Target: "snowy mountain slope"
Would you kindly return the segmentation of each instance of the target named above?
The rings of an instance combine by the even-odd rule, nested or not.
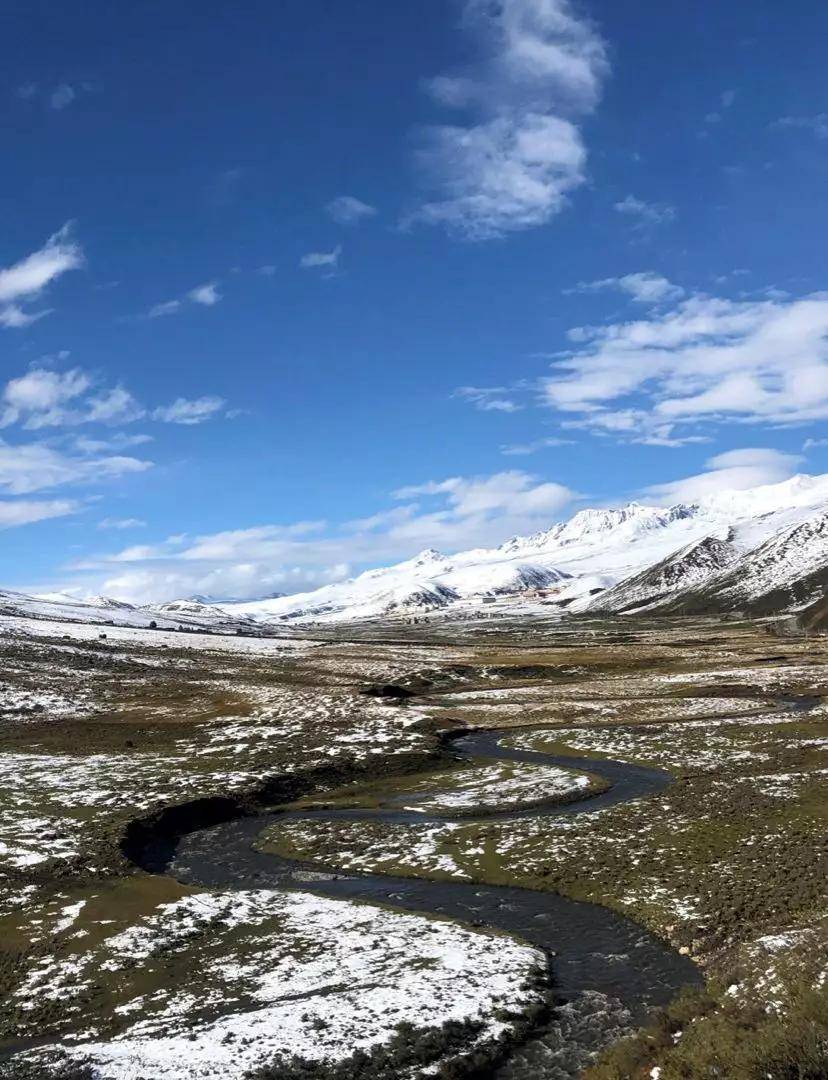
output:
[[[140,607],[108,597],[96,596],[83,600],[60,593],[51,593],[35,596],[9,591],[0,591],[0,614],[4,615],[69,622],[144,628],[149,628],[154,624],[156,628],[174,630],[181,628],[194,631],[207,630],[232,633],[250,627],[250,621],[240,616],[228,616],[221,608],[214,605],[194,605],[187,601],[174,602],[158,607]]]
[[[589,604],[588,612],[621,613],[657,609],[677,594],[703,586],[729,568],[740,559],[741,553],[731,542],[708,536],[699,541],[695,541],[656,564],[621,582]]]
[[[697,613],[739,611],[755,615],[769,614],[800,608],[819,601],[828,586],[828,513],[822,513],[801,523],[782,529],[755,549],[744,554],[726,571],[713,577],[698,587],[690,587],[663,606],[663,610],[676,613]]]

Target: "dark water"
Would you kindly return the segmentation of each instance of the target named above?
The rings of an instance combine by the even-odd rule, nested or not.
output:
[[[164,869],[183,882],[211,887],[303,889],[332,897],[381,902],[414,912],[427,912],[513,933],[550,954],[555,987],[561,1002],[546,1026],[494,1074],[502,1080],[561,1080],[577,1077],[592,1053],[627,1029],[645,1022],[649,1010],[670,1000],[682,986],[702,981],[695,965],[634,922],[597,905],[570,900],[555,894],[519,888],[454,883],[346,872],[315,876],[310,865],[255,851],[251,845],[263,828],[275,822],[293,819],[367,819],[421,824],[448,821],[445,817],[402,810],[320,811],[293,813],[266,813],[210,827],[182,837]],[[522,761],[587,770],[606,779],[612,785],[606,792],[565,806],[547,805],[516,813],[490,814],[478,820],[510,820],[528,816],[553,818],[588,813],[663,790],[672,781],[669,773],[615,761],[578,758],[507,749],[499,744],[505,732],[491,731],[468,734],[450,744],[457,756]]]

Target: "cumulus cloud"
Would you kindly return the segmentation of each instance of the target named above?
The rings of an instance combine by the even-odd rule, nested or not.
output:
[[[211,419],[223,410],[226,403],[222,397],[207,395],[192,399],[180,397],[168,405],[160,406],[149,412],[124,386],[100,387],[89,373],[77,368],[61,372],[48,368],[34,367],[26,373],[9,381],[0,394],[0,429],[17,425],[28,431],[84,425],[102,425],[110,428],[132,423],[148,417],[157,421],[191,426]],[[118,432],[101,437],[79,437],[75,439],[75,448],[82,453],[94,454],[106,450],[118,450],[152,441],[152,437],[144,433],[130,434]]]
[[[48,311],[27,312],[23,305],[37,299],[50,284],[62,275],[83,265],[83,253],[79,245],[72,239],[70,223],[49,238],[44,246],[10,267],[0,270],[0,325],[15,328],[24,327],[44,316]]]
[[[330,217],[339,224],[347,226],[355,225],[377,215],[376,208],[351,195],[341,195],[330,201],[325,208]]]
[[[338,267],[342,251],[342,245],[337,245],[331,252],[314,252],[308,253],[302,256],[299,264],[302,269],[327,268],[334,270]]]
[[[586,152],[577,120],[595,108],[609,67],[604,43],[592,24],[577,15],[568,0],[502,0],[497,6],[482,0],[465,0],[462,27],[479,42],[481,59],[465,72],[439,75],[427,84],[433,98],[443,106],[470,110],[474,117],[467,123],[429,127],[422,132],[418,160],[437,197],[422,204],[407,220],[439,225],[466,239],[485,240],[545,224],[564,207],[568,193],[585,181]]]
[[[738,421],[745,423],[794,424],[828,418],[828,293],[817,293],[798,298],[735,301],[697,293],[631,321],[569,330],[572,349],[557,355],[542,388],[548,405],[570,416],[563,426],[582,427],[639,441],[649,437],[673,440],[677,426]]]
[[[113,424],[130,423],[144,416],[146,412],[123,386],[91,392],[95,382],[90,375],[77,368],[63,372],[35,367],[23,375],[9,381],[3,390],[0,417],[0,428],[19,423],[28,430],[92,423]]]
[[[691,503],[705,496],[727,491],[742,490],[783,481],[795,474],[797,466],[803,461],[801,456],[767,448],[745,448],[725,452],[710,458],[706,463],[708,471],[671,482],[648,487],[644,493],[656,502],[679,503]]]
[[[669,223],[673,221],[676,215],[674,207],[668,204],[647,202],[631,194],[614,204],[614,208],[617,212],[630,218],[635,228],[649,228]]]
[[[153,418],[162,422],[171,423],[188,426],[196,425],[213,418],[225,405],[224,399],[214,396],[204,396],[196,399],[187,399],[181,396],[169,405],[156,408],[153,412]]]

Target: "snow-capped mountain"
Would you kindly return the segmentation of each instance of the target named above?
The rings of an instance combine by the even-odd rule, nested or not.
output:
[[[729,541],[710,536],[695,541],[656,564],[621,582],[598,597],[589,606],[589,612],[625,613],[656,610],[686,591],[701,588],[740,560],[741,552]]]
[[[0,593],[0,612],[64,620],[233,632],[258,629],[272,633],[287,628],[379,618],[417,618],[430,613],[473,615],[483,612],[614,613],[644,611],[701,613],[740,610],[762,614],[802,607],[819,597],[828,577],[828,474],[795,477],[782,483],[747,490],[716,493],[689,504],[658,507],[634,502],[619,509],[583,509],[568,520],[528,537],[513,537],[495,548],[445,554],[430,548],[396,565],[370,569],[353,578],[304,593],[243,602],[194,597],[143,608],[102,596],[81,600],[61,593],[31,598],[18,593]]]
[[[679,595],[685,588],[699,588],[710,576],[725,571],[731,563],[780,531],[798,525],[820,511],[828,511],[828,476],[798,476],[782,483],[748,490],[712,494],[695,503],[657,507],[634,502],[619,509],[583,509],[567,521],[527,537],[513,537],[494,549],[480,549],[448,555],[429,549],[402,563],[367,571],[352,579],[301,594],[270,600],[221,605],[228,614],[266,623],[325,623],[449,610],[461,613],[492,604],[517,613],[538,604],[573,612],[601,609],[604,593],[650,569],[654,577],[631,585],[630,602],[640,589],[642,597],[664,592]]]

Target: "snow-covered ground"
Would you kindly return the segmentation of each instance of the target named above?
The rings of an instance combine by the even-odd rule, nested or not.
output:
[[[499,811],[544,800],[562,800],[585,794],[592,785],[591,777],[553,766],[496,762],[491,764],[457,770],[433,780],[411,787],[407,793],[415,797],[411,805],[416,809],[432,813],[467,813],[473,811]]]
[[[88,1027],[66,1050],[68,1057],[92,1062],[99,1080],[129,1080],[150,1076],[155,1080],[239,1080],[252,1068],[300,1057],[315,1062],[334,1062],[389,1042],[403,1022],[420,1029],[441,1027],[447,1021],[479,1023],[480,1029],[463,1050],[496,1039],[511,1030],[503,1011],[520,1012],[542,998],[537,978],[545,969],[544,955],[509,938],[476,932],[450,922],[305,894],[262,890],[192,895],[162,906],[128,929],[114,933],[65,961],[46,956],[14,995],[24,1012],[31,1001],[58,1000],[67,1013],[77,1012]],[[96,1017],[84,1015],[85,1000],[91,987],[103,987],[123,1021],[114,1037],[100,1038]],[[61,930],[65,932],[81,912],[79,905],[66,905]],[[168,980],[170,964],[192,977]],[[31,1056],[51,1058],[49,1047]]]

